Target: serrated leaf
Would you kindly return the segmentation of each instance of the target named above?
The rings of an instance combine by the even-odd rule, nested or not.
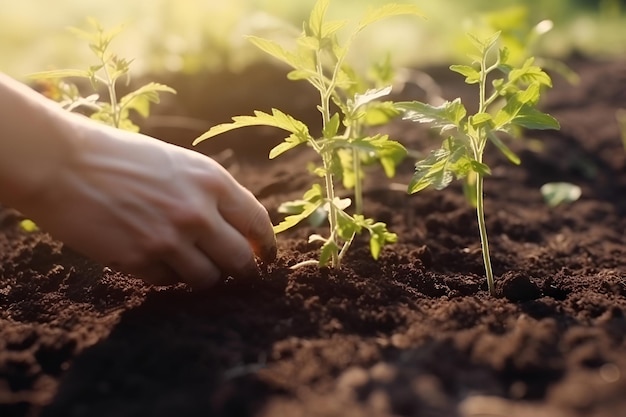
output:
[[[414,174],[408,188],[408,193],[415,193],[431,186],[438,190],[440,190],[448,186],[455,177],[460,178],[466,176],[471,169],[471,160],[468,156],[468,151],[462,143],[451,138],[449,138],[444,141],[442,148],[432,151],[427,158],[416,163]]]
[[[394,103],[389,101],[379,102],[370,103],[366,109],[362,121],[365,126],[376,126],[385,125],[402,113],[396,108]]]
[[[300,57],[284,49],[281,45],[276,42],[266,39],[254,36],[248,36],[247,38],[257,47],[266,53],[283,62],[295,69],[302,69],[305,65],[305,61]]]
[[[332,240],[328,239],[330,240],[326,240],[320,251],[320,256],[318,265],[321,267],[328,265],[329,263],[338,252],[339,248],[337,244]]]
[[[320,42],[318,38],[313,36],[301,36],[297,38],[297,44],[305,49],[315,51],[319,49],[320,49]]]
[[[521,68],[511,70],[508,75],[509,82],[516,83],[531,84],[535,82],[548,87],[552,87],[552,81],[549,75],[543,71],[540,67],[533,65],[534,59],[533,57],[527,59]]]
[[[284,139],[285,140],[274,147],[270,150],[268,158],[273,159],[279,156],[285,152],[294,148],[301,144],[306,142],[307,140],[297,135],[293,134]]]
[[[318,0],[313,7],[309,17],[308,26],[310,30],[312,35],[316,37],[321,38],[322,28],[327,10],[330,2],[329,0]]]
[[[335,21],[325,22],[322,25],[322,29],[320,35],[321,38],[331,38],[341,29],[348,23],[344,20]]]
[[[554,117],[529,106],[524,106],[512,121],[512,123],[518,126],[533,130],[546,130],[551,129],[556,130],[560,129],[560,124]]]
[[[489,140],[505,155],[510,162],[516,165],[520,165],[521,161],[519,157],[509,148],[502,141],[494,132],[490,132],[488,136]]]
[[[466,114],[466,110],[461,102],[460,97],[451,102],[447,101],[439,106],[435,106],[415,101],[413,102],[402,102],[396,103],[395,107],[405,113],[403,119],[421,123],[430,123],[436,128],[440,128],[441,133],[456,127],[459,127],[462,120]]]
[[[150,103],[159,103],[159,93],[165,92],[175,94],[177,92],[172,88],[163,84],[152,82],[129,93],[120,99],[119,104],[120,109],[136,110],[142,117],[148,117],[149,113],[149,107]]]
[[[277,225],[276,224],[273,228],[274,233],[277,234],[293,227],[310,216],[317,208],[321,206],[321,201],[318,202],[303,204],[302,210],[300,213],[287,216]]]
[[[370,9],[363,17],[359,23],[356,31],[358,32],[362,30],[366,27],[380,20],[394,16],[405,15],[413,15],[421,17],[425,17],[424,16],[420,9],[414,5],[408,4],[389,3],[375,9]]]
[[[494,124],[492,116],[488,113],[483,112],[481,113],[477,113],[469,117],[468,120],[471,126],[477,129],[485,126],[492,127]]]
[[[483,163],[472,159],[469,163],[472,169],[472,171],[483,176],[491,175],[491,171],[488,165],[487,165]]]
[[[388,86],[380,88],[367,90],[364,94],[355,94],[354,99],[348,101],[348,106],[353,113],[361,107],[373,101],[390,94],[392,90],[392,86]]]
[[[466,77],[465,79],[465,83],[470,84],[475,84],[480,82],[480,72],[474,68],[468,65],[452,65],[448,68],[453,71],[458,73]]]
[[[223,133],[243,127],[264,125],[279,128],[287,131],[298,136],[300,140],[314,140],[309,134],[308,127],[302,122],[276,109],[272,109],[272,115],[261,111],[255,111],[253,116],[237,116],[232,118],[233,122],[220,124],[213,127],[193,141],[193,146],[205,140],[216,136]]]
[[[539,100],[540,94],[540,87],[538,83],[533,83],[525,90],[519,91],[508,98],[504,107],[500,109],[494,118],[495,130],[503,129],[517,117],[527,103],[534,104]]]
[[[323,130],[323,137],[326,138],[332,138],[337,135],[338,130],[341,122],[339,113],[335,113],[330,119],[326,125]]]
[[[27,78],[38,79],[54,79],[75,77],[86,78],[90,78],[89,72],[85,70],[73,69],[59,69],[61,70],[56,70],[42,71],[34,73],[29,74]]]

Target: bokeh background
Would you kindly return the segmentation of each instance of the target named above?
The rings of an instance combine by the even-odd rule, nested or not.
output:
[[[258,0],[21,0],[0,0],[0,70],[18,78],[24,78],[28,73],[53,68],[80,68],[92,63],[93,59],[87,46],[65,29],[69,26],[86,27],[86,17],[95,17],[105,28],[123,24],[125,29],[113,44],[113,50],[123,57],[134,58],[132,70],[137,73],[217,71],[227,69],[239,71],[256,59],[267,59],[245,40],[245,35],[254,34],[266,36],[289,33],[288,23],[297,28],[306,17],[315,0],[286,1]],[[539,39],[533,47],[537,54],[561,59],[577,53],[600,58],[626,55],[626,1],[622,0],[404,0],[418,5],[428,18],[424,20],[408,17],[400,17],[378,23],[362,33],[353,51],[353,65],[382,58],[389,52],[395,65],[420,67],[463,60],[467,45],[464,33],[472,31],[478,33],[503,29],[522,43],[533,26],[545,19],[554,22],[554,28]],[[356,19],[368,6],[384,4],[386,0],[336,0],[330,4],[330,17]]]

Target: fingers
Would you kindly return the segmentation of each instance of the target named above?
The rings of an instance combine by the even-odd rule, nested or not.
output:
[[[174,271],[181,281],[186,283],[192,287],[198,289],[206,289],[211,287],[218,283],[222,277],[222,273],[213,261],[198,247],[188,244],[167,256],[167,265]]]
[[[249,244],[257,255],[265,262],[271,262],[276,259],[277,251],[276,239],[268,212],[257,200],[252,193],[237,183],[233,181],[233,185],[225,196],[219,199],[218,206],[218,211],[226,222],[230,224],[246,238]]]
[[[209,258],[214,262],[216,267],[223,272],[223,274],[235,277],[254,276],[259,276],[259,272],[252,249],[245,237],[237,230],[221,218],[217,219],[212,219],[210,227],[211,232],[200,237],[197,243],[197,247]],[[219,217],[219,213],[214,215]]]

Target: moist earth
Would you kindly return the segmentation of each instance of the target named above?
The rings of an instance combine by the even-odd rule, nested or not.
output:
[[[0,209],[0,415],[4,417],[67,416],[269,416],[572,417],[614,417],[626,415],[626,151],[621,140],[615,110],[626,106],[626,62],[590,60],[578,57],[567,61],[582,79],[576,86],[553,73],[554,85],[540,106],[561,121],[561,131],[528,132],[508,142],[524,162],[516,167],[492,149],[485,155],[493,174],[485,180],[486,217],[498,295],[487,294],[474,209],[467,204],[459,185],[407,195],[404,187],[410,180],[415,159],[407,158],[390,181],[377,166],[368,170],[364,193],[366,214],[386,223],[399,237],[398,243],[385,249],[377,262],[371,259],[366,241],[358,238],[340,270],[308,266],[292,271],[289,266],[317,256],[318,246],[307,243],[308,234],[325,230],[306,225],[278,235],[279,255],[275,264],[260,265],[262,278],[229,279],[207,292],[192,291],[183,285],[157,288],[88,260],[42,231],[27,233],[18,226],[24,216],[7,206]],[[284,69],[258,64],[240,73],[159,77],[179,91],[154,110],[159,113],[144,123],[144,132],[184,146],[211,124],[228,121],[231,116],[279,107],[319,129],[314,93],[306,84],[286,81]],[[274,222],[279,222],[278,204],[300,196],[315,179],[306,168],[316,157],[305,147],[268,162],[267,153],[281,138],[281,132],[270,128],[249,128],[204,142],[196,149],[216,158],[267,207]],[[435,88],[424,89],[412,82],[396,88],[396,99],[461,98],[472,104],[475,90],[445,68],[430,68]],[[436,134],[424,126],[397,120],[387,131],[419,157],[437,146]],[[538,190],[545,182],[571,182],[582,188],[582,197],[574,203],[548,207]]]

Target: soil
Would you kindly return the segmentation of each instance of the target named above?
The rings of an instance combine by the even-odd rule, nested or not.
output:
[[[279,259],[272,265],[262,265],[262,279],[228,280],[208,292],[194,292],[183,286],[156,288],[88,260],[43,232],[26,233],[19,228],[20,213],[6,207],[0,211],[0,415],[4,417],[41,416],[269,416],[572,417],[626,417],[626,153],[621,142],[614,111],[626,105],[626,61],[599,62],[578,58],[569,62],[582,78],[576,87],[554,74],[555,86],[546,96],[542,107],[560,120],[561,131],[525,132],[526,141],[509,141],[524,163],[516,167],[492,150],[486,156],[494,174],[486,180],[486,217],[499,296],[487,294],[474,211],[466,202],[457,183],[442,191],[426,191],[410,196],[390,183],[407,184],[415,162],[407,158],[391,182],[374,166],[365,187],[366,214],[387,223],[398,235],[400,242],[384,250],[378,262],[371,260],[365,241],[358,240],[339,271],[308,266],[293,272],[288,266],[317,256],[317,247],[305,241],[314,228],[306,226],[279,235]],[[146,127],[146,132],[186,147],[207,123],[223,122],[236,115],[277,106],[316,126],[315,96],[306,84],[284,81],[284,70],[259,66],[238,74],[162,77],[180,92],[155,110],[159,112]],[[250,128],[202,144],[198,149],[217,158],[266,205],[276,223],[278,203],[300,196],[313,179],[305,167],[315,157],[304,148],[268,162],[266,152],[282,138],[275,129]],[[435,135],[423,126],[398,121],[391,128],[392,136],[419,154],[436,147]],[[545,204],[538,188],[548,181],[569,181],[583,188],[580,201],[551,208]],[[446,99],[462,96],[471,102],[473,89],[443,68],[429,69]],[[425,98],[419,88],[408,84],[399,95],[406,99]]]

